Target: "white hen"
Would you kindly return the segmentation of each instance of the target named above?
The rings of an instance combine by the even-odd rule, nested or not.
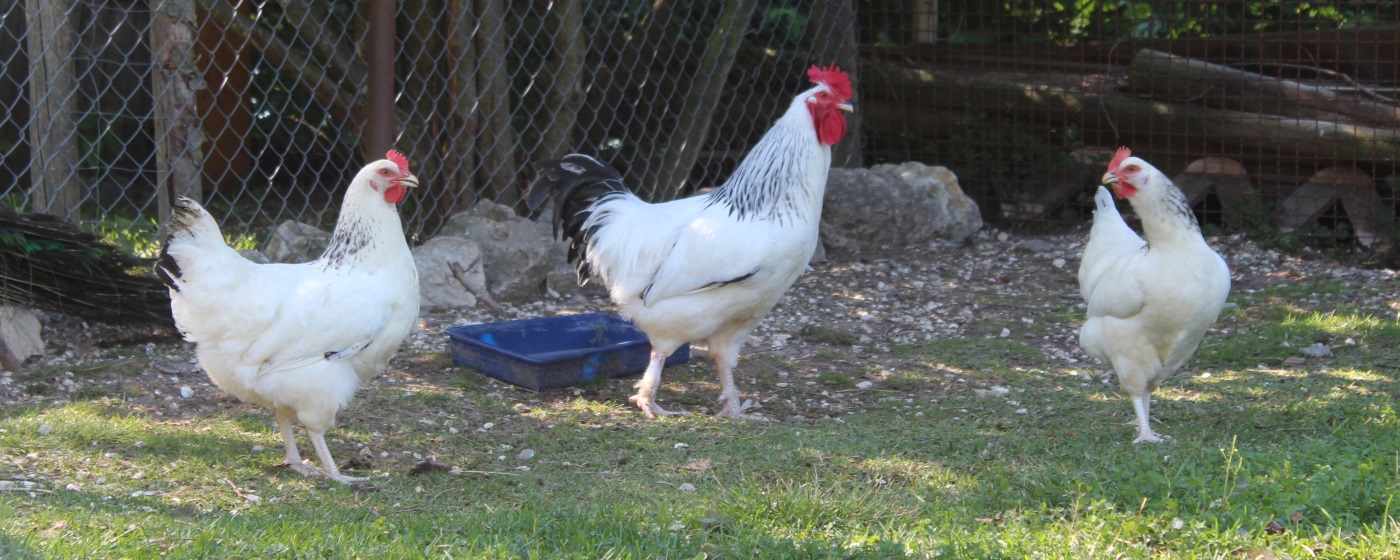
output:
[[[169,285],[173,317],[186,339],[196,343],[199,362],[218,386],[241,400],[271,408],[284,438],[287,466],[306,476],[321,475],[342,483],[360,480],[340,474],[323,437],[362,383],[380,374],[418,317],[419,303],[417,272],[395,206],[417,182],[403,156],[391,150],[386,159],[373,162],[361,170],[349,186],[328,248],[319,260],[301,264],[255,264],[228,247],[214,220],[198,203],[185,197],[178,200],[171,216],[165,246],[155,271]],[[303,423],[320,461],[320,469],[302,462],[294,439],[293,418]]]
[[[813,66],[807,73],[816,86],[800,93],[724,184],[709,193],[656,204],[647,203],[627,190],[618,172],[588,156],[577,154],[537,164],[540,172],[526,199],[532,208],[557,195],[556,227],[571,238],[570,260],[578,265],[580,280],[596,276],[609,290],[622,315],[632,320],[647,336],[653,348],[650,364],[631,399],[648,417],[673,414],[654,402],[665,358],[688,341],[706,340],[721,381],[721,417],[758,418],[744,413],[733,374],[741,348],[750,333],[805,269],[818,241],[818,229],[832,146],[847,132],[843,112],[852,110],[850,78],[834,66],[824,69]]]
[[[1158,170],[1122,148],[1118,151],[1103,179],[1121,199],[1126,197],[1141,220],[1146,241],[1127,227],[1106,188],[1098,187],[1094,220],[1078,273],[1082,295],[1087,303],[1086,319],[1080,331],[1080,346],[1090,355],[1112,365],[1122,388],[1129,393],[1135,409],[1138,436],[1134,443],[1163,441],[1149,426],[1151,394],[1163,380],[1183,365],[1195,352],[1207,328],[1217,319],[1230,289],[1230,273],[1224,260],[1205,243],[1197,222],[1180,190]]]

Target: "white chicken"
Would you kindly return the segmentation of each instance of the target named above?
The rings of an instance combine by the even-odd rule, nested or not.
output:
[[[349,185],[329,247],[317,261],[299,264],[255,264],[228,247],[214,219],[195,201],[181,197],[174,207],[156,272],[169,288],[174,319],[187,340],[196,343],[198,360],[217,386],[244,401],[271,408],[283,436],[288,468],[307,476],[322,476],[344,483],[361,480],[340,474],[323,437],[361,384],[381,373],[417,319],[419,308],[419,287],[416,270],[395,205],[405,197],[407,188],[418,186],[405,157],[391,150],[385,158],[363,168]],[[294,437],[293,419],[303,423],[321,464],[318,468],[302,462]]]
[[[848,75],[834,67],[812,67],[807,74],[816,86],[799,94],[723,185],[706,194],[651,205],[629,192],[616,171],[589,156],[577,154],[536,164],[540,172],[526,198],[532,209],[556,194],[556,228],[571,238],[570,259],[578,268],[581,283],[594,276],[603,282],[623,316],[634,322],[647,336],[653,348],[650,363],[630,400],[649,418],[674,414],[655,403],[665,358],[687,341],[707,340],[721,383],[719,417],[760,419],[746,413],[732,375],[741,348],[751,332],[803,272],[816,246],[824,191],[831,160],[831,148],[847,132],[843,111],[851,111],[852,89]]]
[[[1111,365],[1134,405],[1138,435],[1134,443],[1163,441],[1167,437],[1154,433],[1149,424],[1151,392],[1194,354],[1207,328],[1218,318],[1231,287],[1227,263],[1206,244],[1196,220],[1181,191],[1158,170],[1122,147],[1116,154],[1102,180],[1120,198],[1126,198],[1141,219],[1145,242],[1121,218],[1107,189],[1099,186],[1093,223],[1078,274],[1082,294],[1087,304],[1086,319],[1080,331],[1080,345],[1088,354]]]

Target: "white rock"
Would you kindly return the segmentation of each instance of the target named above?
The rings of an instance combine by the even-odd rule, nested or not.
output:
[[[180,386],[180,393],[181,397],[186,399],[190,398],[194,395],[194,391],[191,387],[187,386]]]
[[[689,445],[685,443],[677,443],[673,445],[674,449],[684,449],[689,447]]]
[[[1057,258],[1052,261],[1052,266],[1058,269],[1064,268],[1066,264],[1066,260],[1062,258]]]
[[[1008,338],[1011,334],[1011,332],[1009,328],[1003,328],[1000,334],[1001,339],[1002,338]]]
[[[254,452],[261,452],[265,450],[264,446],[260,445],[255,445],[251,447],[251,451]]]
[[[690,483],[682,483],[677,489],[683,492],[690,493],[697,491],[697,487]]]
[[[870,381],[862,381],[856,384],[857,388],[862,390],[871,388],[874,384]]]
[[[1331,357],[1333,354],[1329,347],[1321,343],[1316,343],[1301,349],[1299,352],[1305,356],[1315,358]]]
[[[527,448],[521,451],[516,457],[520,460],[531,460],[536,456],[536,452],[532,449]]]
[[[52,425],[46,423],[41,425],[37,430],[39,435],[49,435],[54,429]]]

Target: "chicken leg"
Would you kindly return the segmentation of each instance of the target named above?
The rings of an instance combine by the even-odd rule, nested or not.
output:
[[[295,434],[292,422],[296,415],[295,411],[290,408],[277,408],[274,413],[275,418],[284,440],[285,454],[285,460],[284,465],[303,476],[320,476],[324,474],[321,469],[305,463],[301,457],[295,441]]]
[[[312,442],[322,466],[320,469],[328,479],[345,484],[370,480],[366,477],[352,477],[346,476],[340,473],[336,464],[332,458],[325,442],[323,433],[308,429],[307,432],[309,438]]]
[[[734,380],[733,371],[737,365],[739,352],[744,340],[748,337],[749,329],[744,329],[724,337],[714,336],[709,340],[710,348],[721,384],[721,391],[718,401],[723,408],[716,415],[717,417],[759,421],[768,421],[764,416],[743,413],[743,411],[753,407],[752,403],[743,403],[741,394]]]
[[[660,382],[660,377],[667,355],[654,349],[651,354],[650,362],[640,381],[633,386],[638,389],[636,394],[629,398],[629,402],[635,405],[644,413],[647,418],[654,419],[660,416],[685,415],[688,413],[667,411],[655,403],[655,395]]]

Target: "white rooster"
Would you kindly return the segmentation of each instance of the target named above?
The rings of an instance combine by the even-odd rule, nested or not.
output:
[[[812,67],[807,74],[815,86],[799,94],[723,185],[705,194],[652,205],[631,194],[616,171],[589,156],[577,154],[535,164],[540,173],[526,196],[531,209],[557,195],[555,226],[571,239],[570,260],[577,266],[581,283],[594,276],[603,282],[620,311],[646,334],[653,348],[650,363],[630,400],[650,418],[674,414],[655,403],[665,358],[687,341],[707,340],[721,383],[719,417],[760,419],[746,413],[732,374],[747,336],[803,272],[816,246],[824,191],[831,160],[831,149],[847,132],[843,111],[852,111],[850,78],[834,66],[824,68]]]
[[[333,425],[338,411],[347,406],[362,383],[380,374],[417,319],[419,308],[419,287],[416,270],[395,205],[418,183],[403,155],[391,150],[385,158],[363,168],[349,185],[329,247],[317,261],[299,264],[254,264],[228,246],[212,217],[195,201],[181,197],[175,205],[156,272],[169,287],[173,317],[186,339],[196,343],[199,362],[218,386],[240,399],[272,409],[284,439],[287,467],[306,476],[320,475],[342,483],[363,480],[341,475],[325,443],[324,433]],[[320,460],[320,469],[303,463],[296,446],[292,423],[295,418],[303,424]]]
[[[1099,186],[1093,223],[1078,274],[1082,294],[1087,304],[1086,319],[1080,331],[1080,345],[1088,354],[1113,366],[1121,387],[1129,393],[1135,410],[1138,435],[1134,443],[1164,441],[1150,426],[1150,398],[1156,387],[1194,354],[1207,328],[1216,320],[1225,303],[1231,285],[1227,263],[1206,244],[1196,220],[1181,191],[1158,170],[1123,148],[1119,149],[1102,179],[1119,198],[1126,198],[1141,220],[1146,241],[1127,226],[1118,212],[1107,189]]]

